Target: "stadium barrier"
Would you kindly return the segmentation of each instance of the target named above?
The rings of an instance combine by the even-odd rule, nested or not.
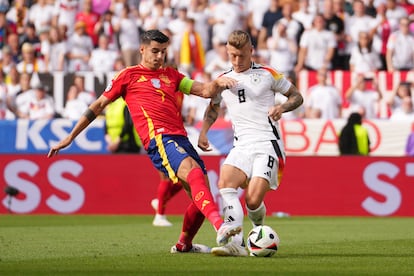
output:
[[[93,155],[62,154],[49,160],[45,155],[32,155],[6,154],[0,160],[1,186],[11,186],[19,191],[18,195],[11,196],[4,193],[0,194],[0,214],[12,213],[19,214],[153,214],[150,203],[156,194],[159,177],[156,171],[152,166],[148,157],[143,155]],[[284,213],[294,216],[320,215],[325,216],[414,216],[414,206],[412,202],[414,195],[414,162],[412,158],[400,157],[307,157],[289,156],[281,184],[278,190],[267,195],[266,202],[268,215]],[[221,206],[221,200],[217,187],[219,168],[224,156],[204,156],[213,193],[215,199]],[[170,201],[166,214],[182,214],[190,200],[183,191]],[[241,197],[243,192],[239,191]]]
[[[48,152],[50,146],[66,136],[76,122],[63,119],[55,119],[53,120],[38,120],[34,121],[24,120],[0,120],[0,154],[31,154],[35,153],[44,154]],[[337,136],[346,121],[345,119],[333,120],[305,119],[307,120],[280,120],[280,127],[284,144],[288,155],[302,155],[338,156]],[[414,122],[392,122],[388,120],[365,120],[364,124],[368,129],[371,142],[371,156],[404,156],[404,150],[408,135],[412,131]],[[62,152],[77,154],[108,154],[104,137],[105,131],[105,120],[97,119],[83,132],[79,135],[72,145]],[[213,151],[207,154],[212,155],[220,155],[227,154],[232,147],[233,139],[233,131],[229,121],[220,120],[215,123],[208,135]],[[200,123],[194,127],[186,128],[192,143],[196,146],[200,129]],[[199,152],[203,155],[207,153]]]

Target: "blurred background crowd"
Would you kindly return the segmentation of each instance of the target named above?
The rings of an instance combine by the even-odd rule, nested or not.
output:
[[[378,107],[380,102],[385,102],[389,109],[389,120],[414,120],[413,97],[414,81],[406,80],[398,82],[386,98],[378,85],[377,72],[401,72],[414,70],[414,6],[411,0],[207,0],[11,0],[0,0],[0,99],[0,119],[26,118],[35,120],[61,117],[76,120],[96,97],[95,91],[86,90],[82,72],[115,72],[140,62],[139,49],[139,35],[143,30],[160,29],[171,38],[167,63],[178,68],[183,73],[201,81],[215,78],[221,73],[231,68],[225,46],[228,34],[235,29],[244,29],[250,33],[255,47],[254,58],[256,62],[269,65],[283,73],[295,83],[302,71],[314,71],[318,82],[307,89],[305,105],[299,109],[285,115],[284,119],[317,118],[327,119],[346,118],[343,109],[346,100],[348,113],[357,111],[366,119],[379,118]],[[38,81],[34,81],[33,75],[58,72],[76,74],[66,95],[64,111],[57,113],[52,92]],[[186,124],[191,125],[202,119],[207,100],[186,95],[183,106],[183,118]],[[353,78],[352,83],[343,94],[331,81],[329,73],[335,70],[351,71]],[[278,101],[284,101],[284,97],[278,97]]]

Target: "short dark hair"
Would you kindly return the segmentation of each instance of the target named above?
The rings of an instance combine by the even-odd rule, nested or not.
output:
[[[140,37],[141,43],[142,44],[150,44],[151,41],[155,41],[159,43],[165,43],[169,42],[169,38],[165,34],[158,30],[150,30],[143,32]]]

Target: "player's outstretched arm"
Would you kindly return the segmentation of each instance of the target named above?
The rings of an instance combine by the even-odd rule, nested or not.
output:
[[[218,117],[219,112],[220,108],[220,103],[219,101],[215,101],[215,99],[212,99],[210,103],[207,107],[204,116],[204,118],[199,137],[198,142],[198,147],[203,151],[211,151],[211,150],[207,135],[208,131],[210,128],[214,123]]]
[[[69,135],[63,139],[56,145],[51,148],[47,156],[49,158],[50,158],[58,154],[59,150],[69,146],[76,137],[80,133],[101,113],[107,104],[109,104],[110,100],[106,98],[106,97],[102,95],[93,103],[89,107],[84,113],[78,121],[73,129]]]
[[[218,94],[219,93],[226,89],[228,89],[236,85],[237,81],[234,79],[227,77],[220,77],[215,80],[210,82],[204,83],[196,81],[195,80],[191,88],[190,93],[204,98],[212,98]]]

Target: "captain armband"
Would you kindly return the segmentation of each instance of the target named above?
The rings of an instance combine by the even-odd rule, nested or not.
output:
[[[184,77],[181,81],[179,85],[179,90],[188,95],[190,94],[191,89],[194,82],[195,81],[187,77]]]
[[[92,122],[96,117],[95,113],[89,108],[84,112],[83,116],[84,115],[87,118],[89,122]]]

